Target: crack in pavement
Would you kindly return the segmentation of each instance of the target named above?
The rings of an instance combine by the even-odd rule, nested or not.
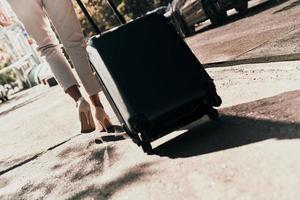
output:
[[[261,43],[250,49],[246,50],[246,51],[235,56],[232,59],[223,61],[217,62],[204,63],[203,65],[205,68],[220,67],[224,67],[234,65],[248,64],[263,63],[273,62],[290,61],[296,61],[300,60],[300,53],[295,53],[280,55],[274,55],[258,57],[239,59],[242,56],[250,52],[266,45],[284,38],[285,37],[289,34],[294,32],[298,32],[300,28],[300,26],[294,26],[292,30],[287,31],[286,33],[282,34],[279,36],[271,38]]]
[[[249,49],[246,51],[240,54],[239,54],[233,58],[233,60],[237,60],[240,57],[250,52],[263,46],[267,44],[281,39],[285,37],[289,34],[298,30],[299,28],[300,30],[300,26],[294,26],[292,29],[287,31],[288,32],[283,33],[276,37],[276,36],[272,38],[270,38],[267,40],[250,49]]]
[[[108,147],[109,146],[105,145],[105,149],[103,157],[103,170],[104,172],[108,171],[110,164],[110,160],[108,151]]]
[[[36,159],[37,158],[43,154],[43,152],[42,152],[40,153],[39,153],[35,155],[30,158],[27,159],[17,164],[13,165],[13,166],[1,171],[0,172],[0,176],[5,174],[12,170],[17,168],[23,165],[24,165],[29,162]]]
[[[215,62],[204,64],[202,65],[206,68],[223,67],[238,65],[248,64],[267,63],[274,62],[293,61],[300,61],[300,53],[296,53],[294,54],[279,55],[273,56],[266,56],[253,58],[236,60],[228,61]]]
[[[34,160],[35,160],[45,154],[66,143],[79,136],[83,134],[78,134],[74,136],[73,136],[70,138],[58,144],[54,145],[50,147],[46,150],[38,153],[31,157],[25,160],[10,167],[4,170],[0,171],[0,176],[1,176],[9,172],[26,164]]]

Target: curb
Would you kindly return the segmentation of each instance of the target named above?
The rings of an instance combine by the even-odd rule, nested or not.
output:
[[[203,64],[204,67],[207,68],[220,67],[224,67],[236,65],[249,64],[268,63],[272,62],[276,62],[295,61],[300,61],[300,53],[297,53],[295,54],[282,55],[270,56],[263,57],[251,58],[243,59],[227,61],[215,62]]]

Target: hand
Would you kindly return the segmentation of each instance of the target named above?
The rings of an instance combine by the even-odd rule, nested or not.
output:
[[[0,10],[0,26],[8,26],[12,24],[10,17],[7,16],[5,12],[1,9]]]

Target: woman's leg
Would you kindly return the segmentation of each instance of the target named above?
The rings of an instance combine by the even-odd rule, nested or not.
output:
[[[90,96],[90,99],[92,103],[95,107],[99,107],[103,108],[103,106],[101,102],[98,94],[97,94]]]
[[[26,30],[35,40],[37,42],[38,48],[42,55],[46,57],[47,62],[48,62],[53,73],[59,83],[67,94],[76,102],[79,111],[79,115],[81,122],[81,132],[90,132],[94,130],[93,120],[90,116],[90,108],[88,103],[83,99],[81,94],[78,88],[78,84],[71,70],[71,68],[60,47],[58,41],[54,32],[52,31],[50,23],[44,10],[42,0],[28,0],[24,1],[16,0],[8,0],[20,20],[24,25]]]
[[[80,90],[79,90],[77,85],[73,85],[75,86],[72,86],[65,90],[67,91],[65,91],[76,103],[82,96]]]
[[[90,96],[90,99],[95,108],[95,117],[97,120],[98,124],[98,128],[100,131],[104,131],[108,132],[108,129],[114,126],[112,124],[110,121],[109,117],[105,112],[103,106],[101,102],[98,94]]]
[[[94,75],[90,66],[88,56],[86,52],[86,42],[82,33],[80,25],[78,20],[71,0],[42,0],[45,9],[58,34],[61,41],[66,51],[70,57],[77,73],[85,89],[89,96],[97,94],[101,91],[100,85],[98,83]]]
[[[99,125],[100,129],[107,128],[111,126],[107,115],[104,110],[99,98],[99,93],[101,90],[99,83],[97,81],[95,76],[92,71],[86,51],[86,43],[78,20],[72,2],[69,0],[42,0],[45,9],[49,17],[54,25],[63,44],[67,52],[70,57],[78,75],[86,91],[90,97],[91,101],[95,107],[95,116]]]
[[[61,48],[57,39],[54,32],[52,31],[50,23],[43,9],[42,0],[28,0],[24,1],[16,0],[8,0],[19,19],[24,25],[26,30],[29,34],[37,43],[38,49],[41,53],[46,59],[49,64],[52,71],[57,80],[66,92],[68,88],[78,84],[72,72],[69,64],[67,60],[63,54]]]

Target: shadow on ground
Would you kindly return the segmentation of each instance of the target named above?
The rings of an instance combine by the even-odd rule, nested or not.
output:
[[[150,163],[143,163],[127,169],[123,171],[119,171],[112,173],[115,175],[109,175],[109,179],[101,184],[101,178],[105,173],[109,173],[106,170],[113,166],[115,163],[120,161],[119,153],[117,152],[115,147],[111,142],[103,145],[97,145],[92,138],[89,142],[83,142],[78,146],[78,141],[58,151],[53,162],[49,161],[52,158],[47,158],[48,164],[41,168],[37,169],[42,171],[43,176],[39,175],[36,175],[37,178],[28,178],[28,181],[19,186],[20,188],[14,193],[4,196],[0,196],[0,199],[52,199],[58,196],[62,198],[65,197],[73,200],[86,198],[99,199],[109,199],[111,196],[124,187],[133,183],[149,173],[148,167],[152,164]],[[4,179],[0,180],[0,186],[9,187],[9,184],[14,182],[15,177],[11,177],[11,179]]]
[[[131,167],[125,167],[118,171],[112,170],[116,166],[123,166],[121,159],[123,154],[117,149],[118,145],[110,142],[103,145],[95,144],[94,136],[83,142],[83,136],[76,141],[72,141],[66,146],[69,148],[62,147],[55,150],[53,157],[42,158],[48,161],[46,165],[32,165],[30,169],[38,173],[29,176],[16,192],[5,196],[0,196],[0,199],[54,199],[58,196],[60,197],[67,196],[70,200],[81,199],[110,199],[114,194],[152,174],[151,167],[154,163],[148,162],[135,165]],[[201,155],[238,147],[270,139],[284,140],[300,138],[300,91],[292,91],[269,98],[264,99],[231,107],[221,109],[222,116],[219,121],[203,123],[190,129],[185,133],[165,143],[154,150],[155,154],[172,158],[181,158]],[[15,187],[16,177],[1,177],[0,186],[5,187]],[[105,174],[107,178],[102,180]],[[109,172],[105,169],[110,169]]]
[[[202,28],[195,32],[195,34],[202,33],[210,30],[217,27],[222,26],[227,24],[232,23],[239,20],[243,18],[250,17],[262,12],[269,9],[273,7],[279,6],[279,5],[288,1],[289,0],[271,0],[273,1],[268,1],[260,4],[253,7],[249,8],[247,13],[243,15],[237,13],[228,17],[225,22],[221,25],[217,26],[211,24]]]
[[[281,12],[290,10],[291,9],[295,8],[295,7],[300,5],[300,0],[297,1],[293,2],[289,5],[287,6],[285,6],[285,7],[274,12],[273,14],[276,14]]]
[[[276,62],[291,61],[299,61],[300,59],[300,53],[296,53],[292,54],[280,55],[270,56],[266,56],[253,58],[245,59],[240,59],[228,61],[211,63],[204,64],[202,65],[206,68],[225,67],[237,65],[250,64],[254,64],[261,63],[259,64],[266,63]]]
[[[215,122],[208,122],[200,125],[156,148],[154,153],[161,156],[166,156],[172,158],[178,158],[195,156],[220,151],[245,145],[258,142],[269,139],[275,139],[279,140],[288,139],[300,139],[300,114],[296,112],[300,106],[300,92],[298,91],[286,93],[270,98],[261,100],[220,110],[222,114],[219,121]]]
[[[128,186],[136,181],[138,181],[141,177],[146,175],[145,171],[142,170],[146,168],[151,164],[147,163],[137,166],[131,170],[126,172],[117,178],[101,186],[99,185],[92,185],[90,186],[86,189],[76,194],[69,198],[69,200],[76,200],[88,198],[103,200],[110,199],[111,196],[115,193],[120,190],[124,187],[128,187]]]
[[[14,106],[13,106],[10,108],[2,112],[0,112],[0,116],[5,115],[11,112],[23,107],[40,99],[44,97],[45,95],[46,97],[46,94],[42,94],[44,93],[40,94],[25,101]],[[12,103],[14,101],[18,101],[16,100],[20,99],[24,96],[28,95],[27,94],[25,95],[20,95],[23,96],[21,97],[17,97],[10,99],[9,102],[5,102],[8,103]]]
[[[3,188],[7,186],[10,182],[8,179],[0,179],[0,188]]]
[[[30,161],[36,158],[39,154],[39,153],[37,154],[31,154],[12,159],[13,158],[6,158],[0,161],[0,176],[24,164],[25,164]]]

